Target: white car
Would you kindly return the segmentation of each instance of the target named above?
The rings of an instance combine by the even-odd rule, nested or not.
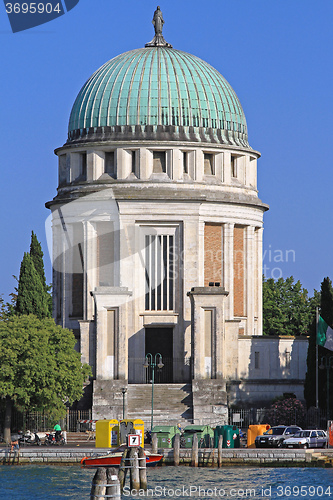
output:
[[[303,430],[298,432],[292,437],[288,438],[284,440],[282,446],[285,448],[325,448],[327,441],[327,436],[325,431],[321,430]]]

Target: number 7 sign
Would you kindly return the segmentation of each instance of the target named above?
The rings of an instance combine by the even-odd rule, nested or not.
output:
[[[128,446],[131,447],[136,447],[140,446],[140,438],[141,436],[137,434],[129,434],[128,437]]]

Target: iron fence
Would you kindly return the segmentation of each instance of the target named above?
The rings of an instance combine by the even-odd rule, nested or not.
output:
[[[265,408],[249,408],[247,409],[229,409],[229,416],[228,421],[229,425],[235,425],[240,428],[247,429],[249,425],[266,424],[273,426],[281,422],[275,421],[274,412]],[[286,415],[285,425],[299,425],[303,428],[316,429],[314,428],[326,430],[327,426],[326,411],[314,408],[310,408],[305,414],[301,421],[298,421],[298,413]]]
[[[58,422],[51,416],[43,412],[21,412],[13,408],[12,414],[11,425],[12,432],[15,432],[28,430],[45,432],[53,429],[54,425]],[[66,416],[59,421],[62,429],[71,432],[75,432],[87,429],[89,429],[89,422],[83,426],[78,424],[81,420],[91,420],[92,416],[92,409],[89,410],[68,410]],[[0,414],[0,422],[4,423],[4,419]]]

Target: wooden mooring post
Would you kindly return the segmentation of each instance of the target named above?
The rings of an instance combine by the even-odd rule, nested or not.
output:
[[[152,453],[156,454],[158,450],[158,442],[157,433],[153,433],[152,436]]]
[[[147,479],[146,462],[146,458],[143,447],[142,449],[140,446],[138,450],[139,468],[140,488],[140,489],[145,490],[147,490]]]
[[[90,500],[105,500],[110,499],[117,500],[121,500],[121,495],[120,484],[118,476],[116,470],[113,468],[99,468],[96,472],[92,481],[92,485],[90,497]]]
[[[223,440],[223,436],[221,435],[219,435],[218,446],[218,467],[221,467],[222,465],[222,452]]]
[[[198,437],[196,433],[194,433],[192,441],[192,451],[191,466],[194,467],[198,467]]]
[[[180,434],[176,434],[174,440],[174,464],[175,466],[179,466],[180,460]]]
[[[138,452],[136,448],[131,448],[129,456],[130,462],[130,486],[131,490],[137,490],[137,492],[140,488],[140,482],[139,467]]]

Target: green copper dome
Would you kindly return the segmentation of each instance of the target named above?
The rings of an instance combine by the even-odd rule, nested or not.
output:
[[[76,99],[70,115],[68,142],[81,142],[101,140],[139,139],[156,140],[175,140],[217,143],[248,147],[246,119],[240,103],[233,89],[217,70],[196,56],[164,46],[154,46],[130,51],[113,58],[96,71],[83,86]]]

